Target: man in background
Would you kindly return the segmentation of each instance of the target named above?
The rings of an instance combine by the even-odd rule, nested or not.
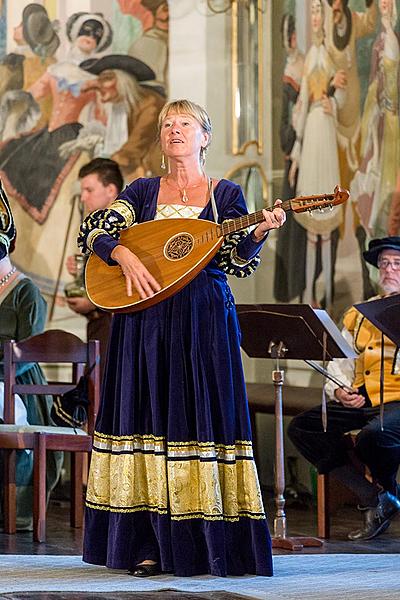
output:
[[[79,174],[81,193],[81,200],[87,213],[107,208],[123,188],[123,178],[117,163],[111,159],[95,158],[80,169]],[[86,317],[87,321],[87,339],[98,339],[100,343],[101,373],[102,377],[105,364],[110,327],[112,314],[99,309],[86,297],[77,297],[67,298],[68,305],[73,311]],[[67,258],[66,265],[68,271],[71,275],[75,275],[77,269],[75,257],[71,256]]]
[[[359,507],[364,517],[363,526],[347,535],[352,540],[369,540],[384,532],[389,526],[392,519],[400,513],[399,489],[396,480],[397,471],[400,464],[400,361],[399,348],[353,306],[344,314],[342,334],[358,355],[356,359],[335,359],[329,363],[328,370],[346,389],[329,380],[325,387],[328,396],[331,400],[327,405],[327,432],[322,429],[321,406],[305,411],[293,419],[288,430],[289,437],[305,458],[315,466],[321,474],[330,473],[354,493],[359,498]],[[379,285],[382,297],[400,293],[400,237],[393,236],[370,241],[368,250],[363,253],[365,261],[379,269]],[[355,430],[360,430],[355,439],[354,450],[356,456],[370,471],[372,482],[351,462],[347,449],[345,434]],[[381,385],[383,385],[383,429],[380,418],[380,399]]]

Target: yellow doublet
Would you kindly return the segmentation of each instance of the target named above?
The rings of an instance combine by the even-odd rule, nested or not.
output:
[[[345,313],[343,321],[345,327],[353,336],[355,350],[359,355],[356,361],[355,377],[353,387],[359,387],[364,384],[373,407],[379,405],[380,399],[380,372],[382,333],[356,309],[352,307]],[[384,337],[384,402],[400,401],[400,376],[398,367],[400,359],[399,350],[389,338]]]

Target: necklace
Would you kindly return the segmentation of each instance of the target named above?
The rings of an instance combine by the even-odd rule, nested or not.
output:
[[[0,287],[3,287],[8,282],[11,277],[15,272],[16,271],[16,267],[14,265],[11,270],[5,275],[0,279]]]
[[[199,182],[199,183],[188,186],[186,186],[182,188],[180,188],[177,182],[173,180],[172,179],[174,186],[172,185],[168,179],[168,175],[165,179],[166,183],[171,187],[175,187],[177,188],[179,192],[181,197],[181,201],[186,204],[189,200],[187,193],[187,189],[193,189],[199,187],[203,183],[205,178],[204,174]]]

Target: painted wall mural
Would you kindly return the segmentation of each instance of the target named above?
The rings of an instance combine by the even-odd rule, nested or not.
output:
[[[274,288],[275,300],[286,302],[301,300],[334,312],[338,305],[369,297],[374,291],[373,277],[360,257],[371,238],[400,234],[400,214],[399,199],[400,167],[399,110],[400,59],[398,12],[400,8],[399,0],[292,0],[285,3],[281,31],[286,60],[280,85],[282,98],[280,130],[281,150],[284,156],[284,176],[282,196],[285,200],[296,195],[331,192],[335,182],[350,190],[350,200],[345,208],[336,208],[332,212],[311,217],[300,215],[290,216],[286,229],[278,236]],[[360,282],[356,297],[352,298],[352,273],[356,273]],[[343,273],[348,277],[345,285]]]
[[[77,174],[82,165],[97,156],[112,158],[120,164],[126,183],[142,175],[160,174],[160,155],[156,141],[157,117],[168,95],[168,2],[164,0],[113,0],[109,2],[85,2],[81,12],[68,11],[69,0],[50,0],[39,3],[2,0],[0,11],[0,176],[10,198],[19,234],[14,262],[39,285],[43,292],[53,296],[57,287],[60,295],[68,278],[63,265],[65,256],[76,252],[75,239],[81,217],[78,196]]]

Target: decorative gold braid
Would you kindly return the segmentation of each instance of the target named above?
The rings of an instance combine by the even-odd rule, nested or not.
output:
[[[229,275],[233,275],[240,278],[246,277],[254,273],[260,262],[260,257],[257,255],[248,261],[244,261],[244,264],[239,264],[239,261],[243,261],[237,255],[237,246],[248,234],[247,230],[242,230],[226,236],[222,246],[221,247],[215,258],[219,268]]]
[[[127,201],[123,199],[117,199],[113,202],[112,202],[109,208],[110,211],[114,211],[120,214],[123,218],[127,228],[132,226],[135,222],[136,217],[135,212],[131,204]]]
[[[93,229],[88,235],[86,241],[87,248],[91,251],[93,251],[93,247],[95,240],[100,236],[105,234],[104,230],[97,228],[98,229]]]
[[[82,248],[84,252],[93,251],[93,245],[96,238],[103,234],[107,234],[119,241],[120,231],[126,229],[134,224],[135,220],[135,211],[128,201],[121,199],[117,199],[107,209],[95,211],[89,214],[81,225],[78,241],[78,246]]]
[[[87,506],[100,510],[125,513],[149,510],[161,514],[170,514],[171,519],[180,520],[195,518],[236,521],[242,517],[257,519],[265,518],[253,455],[252,444],[247,440],[227,445],[210,442],[167,442],[163,436],[143,435],[115,436],[96,433],[92,457],[87,496]]]

